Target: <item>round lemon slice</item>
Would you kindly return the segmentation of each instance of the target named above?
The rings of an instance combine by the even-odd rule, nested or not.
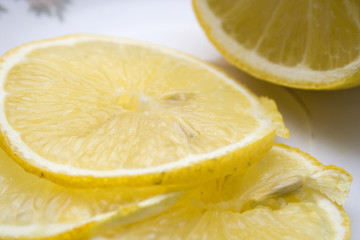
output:
[[[194,9],[197,17],[207,36],[228,61],[232,64],[256,77],[278,84],[291,87],[306,89],[334,89],[354,87],[360,84],[360,2],[356,0],[341,1],[333,0],[328,1],[312,0],[297,1],[265,0],[229,0],[225,1],[211,0],[193,0]]]
[[[247,167],[261,158],[271,147],[276,132],[283,136],[289,135],[274,102],[266,98],[259,98],[223,73],[203,62],[178,52],[146,43],[118,38],[94,35],[72,35],[27,44],[11,50],[0,59],[0,124],[2,143],[7,152],[24,168],[28,171],[65,185],[81,187],[106,186],[140,186],[160,184],[183,184],[197,182],[235,172],[244,172]]]
[[[139,221],[167,210],[173,204],[185,194],[179,192],[165,194],[166,188],[132,189],[123,189],[119,188],[109,189],[76,189],[63,187],[24,171],[0,148],[0,239],[75,239],[88,236],[94,228],[98,229],[111,222],[119,224],[127,224]]]
[[[126,226],[114,227],[92,237],[91,240],[110,239],[248,239],[295,239],[300,240],[323,239],[344,240],[350,238],[350,224],[348,216],[342,207],[335,202],[343,203],[346,199],[349,191],[352,178],[345,170],[332,166],[324,166],[315,159],[299,150],[282,145],[275,145],[265,157],[250,167],[245,175],[235,175],[209,182],[201,186],[195,191],[192,199],[186,204],[174,207],[159,215],[141,222]]]

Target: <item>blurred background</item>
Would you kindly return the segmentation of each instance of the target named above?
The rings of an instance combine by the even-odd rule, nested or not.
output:
[[[297,90],[274,85],[254,78],[228,64],[216,49],[209,42],[199,25],[194,15],[190,0],[75,0],[0,0],[0,55],[14,47],[30,41],[75,33],[93,33],[124,37],[151,42],[177,49],[216,65],[231,74],[237,81],[246,85],[258,95],[267,96],[275,100],[283,116],[291,135],[289,139],[277,139],[277,141],[285,143],[309,153],[325,164],[333,164],[341,167],[348,171],[354,178],[349,198],[344,207],[350,216],[352,228],[352,239],[360,239],[360,219],[360,206],[357,201],[360,197],[360,87],[347,90],[329,91],[311,91]]]

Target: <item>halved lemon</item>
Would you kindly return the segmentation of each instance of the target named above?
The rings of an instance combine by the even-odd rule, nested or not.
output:
[[[10,158],[4,151],[0,149],[0,239],[73,239],[87,236],[95,226],[98,228],[108,222],[116,222],[120,224],[129,224],[159,213],[166,210],[181,198],[184,194],[180,192],[172,193],[166,193],[167,188],[131,189],[73,189],[57,185],[45,179],[42,179],[32,174],[27,173]]]
[[[26,44],[10,51],[0,59],[0,124],[2,143],[9,154],[26,170],[59,183],[71,186],[84,187],[125,185],[134,186],[193,183],[235,172],[243,172],[253,162],[257,161],[271,148],[275,132],[283,136],[289,135],[274,102],[266,98],[259,98],[223,73],[203,62],[178,52],[151,44],[118,38],[94,35],[73,35]]]
[[[192,200],[185,205],[175,207],[160,215],[144,221],[126,226],[112,228],[90,238],[94,240],[107,239],[253,239],[295,239],[299,240],[322,239],[342,240],[350,238],[350,224],[348,216],[341,206],[336,203],[343,203],[347,197],[352,179],[350,175],[342,169],[332,166],[324,166],[315,159],[299,150],[282,145],[275,145],[272,149],[264,158],[253,165],[244,176],[234,175],[204,184],[194,194]]]
[[[229,62],[254,76],[274,83],[286,86],[305,89],[333,89],[353,87],[360,84],[360,2],[356,0],[340,1],[334,0],[326,1],[314,0],[292,1],[270,0],[193,0],[193,4],[197,18],[211,41]]]

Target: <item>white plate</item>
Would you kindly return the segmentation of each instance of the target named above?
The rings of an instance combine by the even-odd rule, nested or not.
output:
[[[196,20],[192,9],[190,0],[97,0],[36,0],[18,1],[0,0],[0,55],[12,48],[25,42],[73,33],[95,33],[133,38],[163,45],[183,51],[217,65],[238,79],[259,95],[264,95],[275,99],[291,133],[291,138],[277,140],[300,149],[311,154],[325,164],[332,164],[342,167],[351,173],[354,178],[349,198],[344,207],[350,216],[352,228],[352,239],[360,239],[360,218],[360,205],[357,201],[360,197],[360,87],[348,90],[334,91],[311,91],[295,90],[273,85],[256,79],[244,73],[229,65],[207,39]]]

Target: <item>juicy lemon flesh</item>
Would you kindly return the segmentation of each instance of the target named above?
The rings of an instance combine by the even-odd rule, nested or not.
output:
[[[21,139],[36,153],[42,157],[53,162],[84,169],[101,170],[148,167],[176,161],[191,155],[206,153],[239,141],[253,132],[260,125],[252,113],[252,107],[248,97],[232,85],[225,82],[217,75],[183,59],[171,56],[160,51],[130,44],[124,45],[111,42],[92,40],[65,46],[49,46],[36,49],[27,54],[25,59],[17,64],[8,72],[4,86],[7,93],[4,106],[7,119],[11,126],[21,134]]]
[[[166,192],[165,188],[132,189],[118,188],[96,189],[76,189],[63,187],[29,173],[27,173],[10,158],[4,151],[0,149],[0,238],[2,239],[3,228],[19,228],[17,234],[21,234],[21,228],[27,229],[32,226],[39,231],[39,236],[44,232],[50,232],[49,228],[57,226],[69,226],[68,230],[81,223],[99,215],[117,211],[121,208],[138,202],[154,195]],[[28,237],[32,236],[22,236],[22,238]]]
[[[253,165],[244,176],[236,175],[230,176],[207,183],[194,192],[193,198],[184,205],[173,209],[153,218],[127,226],[110,228],[91,239],[211,239],[329,239],[349,239],[349,220],[346,212],[328,197],[329,193],[316,188],[309,183],[316,173],[331,168],[320,164],[297,150],[278,145],[274,147],[264,158]],[[333,188],[347,195],[350,186],[342,187],[337,178],[327,182],[329,188]],[[347,181],[351,182],[350,174],[341,169],[335,169],[339,175],[344,175],[348,177]]]
[[[313,0],[303,0],[291,1],[271,0],[267,1],[261,0],[229,0],[225,1],[207,0],[209,6],[215,15],[221,19],[222,28],[230,37],[247,49],[254,51],[259,55],[271,62],[285,66],[324,71],[340,68],[352,62],[360,57],[360,2],[356,0],[342,1],[333,0],[329,1]]]

